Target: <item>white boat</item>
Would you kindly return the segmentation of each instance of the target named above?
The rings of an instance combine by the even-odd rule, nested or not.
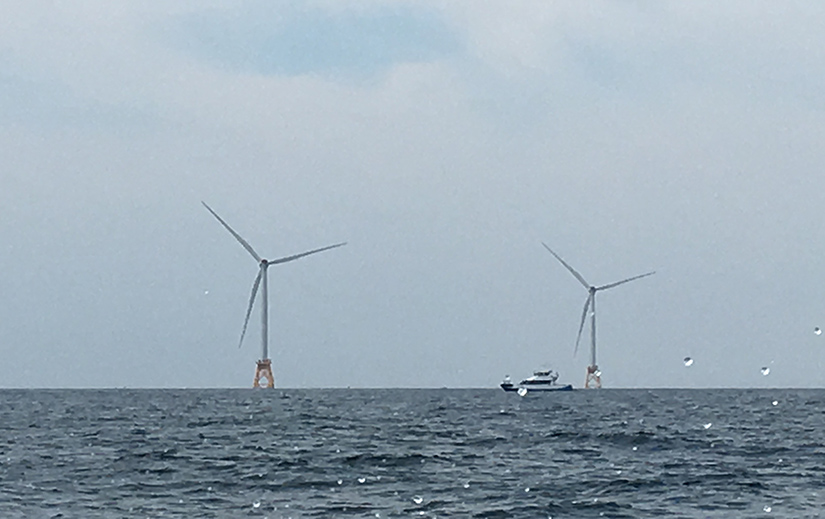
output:
[[[572,391],[573,388],[571,384],[562,385],[557,383],[558,374],[552,370],[539,370],[534,372],[532,376],[523,380],[516,385],[512,383],[508,375],[499,386],[505,391],[519,392],[521,394],[528,392],[568,391]]]

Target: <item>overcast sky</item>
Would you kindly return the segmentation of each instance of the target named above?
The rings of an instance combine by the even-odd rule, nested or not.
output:
[[[583,385],[588,348],[572,353],[586,291],[540,244],[545,241],[592,284],[605,284],[655,269],[657,274],[598,294],[598,359],[605,387],[804,387],[825,385],[825,336],[813,332],[825,323],[825,146],[825,5],[818,2],[705,1],[511,2],[444,1],[160,2],[2,2],[0,12],[0,387],[249,387],[261,349],[257,307],[242,349],[237,344],[257,264],[200,204],[205,200],[264,257],[280,257],[342,241],[348,246],[270,268],[270,350],[278,386],[285,387],[494,387],[506,373],[518,379],[541,367],[557,368],[561,381]]]

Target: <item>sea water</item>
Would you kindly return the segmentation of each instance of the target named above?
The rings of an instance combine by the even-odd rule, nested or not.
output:
[[[246,517],[297,518],[313,517],[634,518],[820,517],[825,509],[825,390],[604,390],[519,395],[498,390],[409,390],[0,390],[0,518]]]

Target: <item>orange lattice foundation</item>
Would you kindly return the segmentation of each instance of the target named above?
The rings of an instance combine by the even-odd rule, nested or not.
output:
[[[274,377],[271,368],[271,360],[269,359],[258,360],[253,384],[253,388],[274,388]]]
[[[591,365],[593,366],[588,366],[587,371],[586,379],[584,387],[587,388],[592,388],[596,389],[601,388],[601,381],[600,377],[601,373],[597,365]]]

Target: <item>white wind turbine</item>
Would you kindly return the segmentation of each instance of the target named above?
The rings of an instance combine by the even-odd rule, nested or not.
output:
[[[274,387],[274,377],[271,370],[271,361],[268,354],[268,304],[267,271],[269,266],[288,262],[302,258],[306,256],[346,245],[346,242],[336,244],[273,260],[264,259],[208,205],[202,201],[202,203],[206,208],[235,238],[251,255],[259,263],[259,270],[254,282],[239,343],[239,348],[243,341],[259,286],[261,286],[262,309],[261,313],[262,319],[262,356],[258,362],[253,387],[260,387],[261,378],[267,378],[267,387]]]
[[[590,364],[587,369],[587,374],[585,384],[585,388],[589,388],[592,380],[593,387],[597,388],[601,387],[601,382],[600,377],[601,373],[596,363],[596,292],[615,287],[628,282],[652,275],[655,271],[639,275],[616,282],[600,286],[594,286],[589,284],[583,277],[542,241],[542,245],[588,290],[588,296],[585,303],[579,327],[574,351],[574,355],[576,354],[589,308],[592,306],[591,314],[591,339]]]

